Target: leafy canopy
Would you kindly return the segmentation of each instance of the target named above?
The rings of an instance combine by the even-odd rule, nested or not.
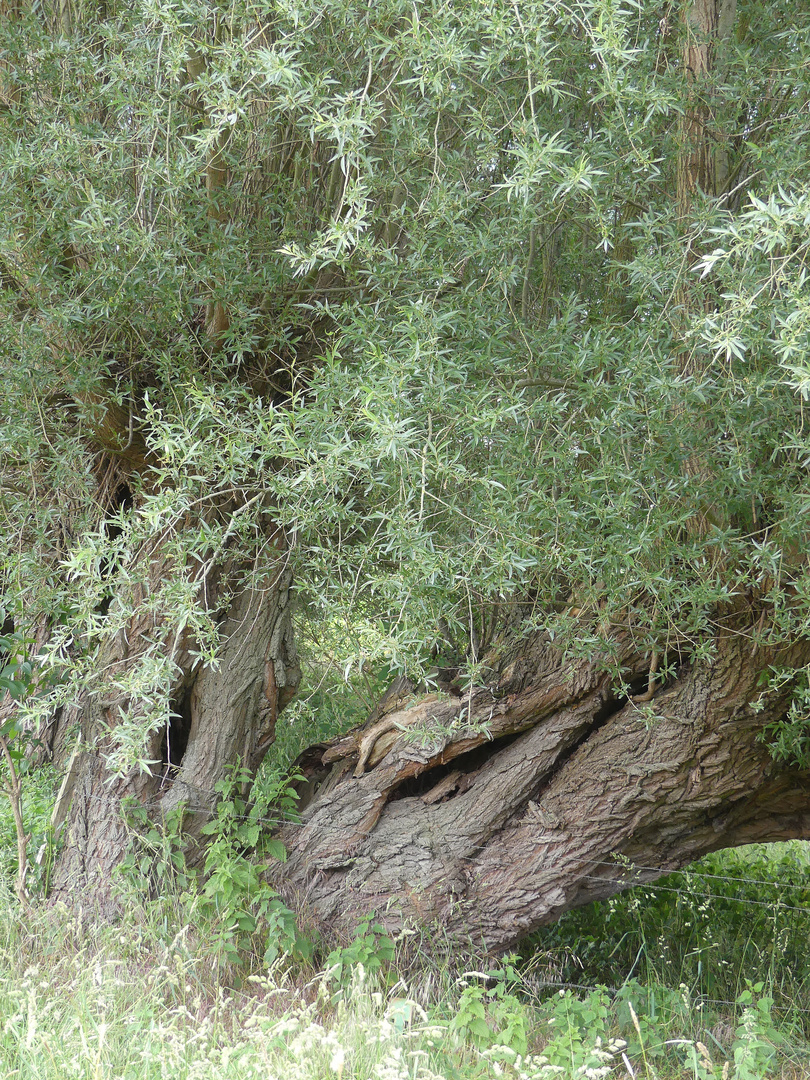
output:
[[[201,563],[234,562],[259,581],[283,527],[305,608],[372,619],[376,629],[355,657],[418,667],[433,648],[477,662],[496,619],[530,602],[532,625],[563,633],[571,610],[598,613],[587,649],[603,644],[614,624],[632,628],[643,648],[674,641],[706,655],[721,605],[757,594],[770,610],[760,634],[778,639],[808,631],[810,581],[804,559],[809,450],[804,414],[808,385],[810,182],[806,144],[810,41],[806,12],[755,0],[739,0],[734,33],[702,94],[712,110],[712,138],[729,160],[729,187],[723,198],[694,197],[688,222],[676,213],[678,162],[694,87],[682,61],[684,20],[646,0],[499,0],[361,3],[356,0],[147,0],[59,5],[17,3],[0,23],[0,268],[2,275],[0,435],[0,584],[22,623],[48,613],[52,656],[72,663],[76,682],[93,677],[99,642],[127,625],[148,569],[144,552],[160,537],[168,562],[149,603],[169,623],[190,628],[204,660],[216,656],[216,618],[195,584]],[[158,700],[171,666],[157,646],[128,677],[130,694]],[[132,497],[115,499],[109,474],[140,439],[148,457],[123,470]],[[118,424],[117,454],[100,454],[105,416]]]

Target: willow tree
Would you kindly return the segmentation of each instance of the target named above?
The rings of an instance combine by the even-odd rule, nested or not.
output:
[[[121,800],[132,796],[156,816],[182,804],[190,834],[199,835],[229,764],[257,770],[298,682],[292,582],[311,612],[371,624],[362,653],[347,634],[345,665],[386,665],[402,674],[362,729],[309,749],[300,762],[310,781],[302,825],[281,830],[291,858],[275,873],[285,894],[321,923],[349,923],[372,908],[389,920],[439,920],[450,934],[501,948],[572,907],[729,845],[809,834],[810,579],[806,555],[808,332],[808,13],[756,0],[575,0],[387,1],[329,0],[6,1],[0,31],[0,268],[2,272],[2,601],[7,626],[35,639],[43,692],[17,706],[42,755],[71,766],[58,808],[68,816],[54,892],[108,903],[109,870],[122,858]]]

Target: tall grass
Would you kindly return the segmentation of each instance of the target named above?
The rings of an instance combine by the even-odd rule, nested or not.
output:
[[[493,970],[472,970],[444,983],[440,994],[425,993],[429,980],[405,982],[398,977],[396,960],[372,977],[364,965],[349,962],[351,945],[343,954],[344,964],[319,972],[281,963],[245,980],[240,991],[218,978],[203,934],[188,925],[168,926],[166,904],[132,909],[120,925],[90,925],[69,911],[38,906],[26,917],[9,895],[0,895],[0,1076],[24,1080],[61,1080],[66,1077],[120,1080],[239,1080],[258,1077],[282,1080],[455,1080],[502,1076],[510,1080],[546,1080],[551,1077],[601,1079],[611,1076],[745,1080],[801,1076],[807,1059],[799,1044],[773,1022],[767,997],[743,999],[735,1013],[726,1013],[727,1031],[719,1030],[717,1016],[704,1016],[684,990],[650,990],[633,981],[615,993],[561,991],[542,1001],[509,963]]]
[[[532,938],[525,950],[526,955],[547,956],[549,970],[562,981],[618,987],[631,976],[651,985],[686,986],[694,999],[708,1003],[735,1002],[750,984],[760,984],[773,998],[777,1012],[810,1031],[810,871],[805,844],[764,845],[712,855],[689,869],[570,913]]]

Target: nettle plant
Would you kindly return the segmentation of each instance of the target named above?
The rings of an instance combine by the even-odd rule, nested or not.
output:
[[[284,845],[269,834],[272,826],[281,820],[296,820],[297,797],[286,773],[266,773],[261,783],[252,784],[249,772],[237,765],[215,786],[218,802],[209,822],[200,830],[207,839],[203,864],[199,873],[188,866],[183,825],[186,808],[182,803],[156,825],[142,806],[129,802],[125,808],[131,838],[129,850],[117,871],[124,890],[134,887],[142,894],[145,883],[152,902],[179,902],[185,916],[207,927],[207,942],[222,961],[239,967],[259,956],[266,967],[285,955],[301,961],[311,958],[314,945],[296,927],[295,916],[263,876],[266,861],[286,859]]]
[[[215,787],[220,797],[213,819],[201,830],[210,840],[206,850],[204,865],[205,882],[201,894],[201,910],[215,928],[214,938],[228,961],[239,962],[251,949],[260,935],[263,942],[263,963],[268,966],[286,953],[297,959],[309,959],[314,946],[297,928],[294,914],[263,877],[263,863],[268,859],[285,860],[286,852],[283,844],[269,835],[269,828],[283,818],[294,821],[297,797],[286,776],[280,774],[251,787],[251,775],[237,766]],[[249,789],[253,797],[249,800],[245,795]]]
[[[353,939],[349,944],[335,948],[327,956],[325,967],[327,978],[340,987],[333,996],[335,1000],[342,997],[351,990],[354,979],[361,970],[360,978],[364,979],[367,975],[384,983],[388,978],[396,951],[395,943],[388,934],[383,925],[368,917],[358,924]]]
[[[516,1054],[526,1055],[529,1035],[527,1009],[515,991],[519,988],[520,980],[508,956],[504,967],[483,972],[477,971],[466,972],[457,983],[461,991],[449,1028],[458,1038],[471,1041],[483,1048],[495,1046],[507,1047]]]

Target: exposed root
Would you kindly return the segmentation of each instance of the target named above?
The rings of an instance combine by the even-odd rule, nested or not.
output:
[[[650,666],[647,690],[642,694],[629,698],[633,704],[639,704],[651,701],[656,691],[655,681],[658,668],[659,658],[659,654],[657,649],[653,649]]]

